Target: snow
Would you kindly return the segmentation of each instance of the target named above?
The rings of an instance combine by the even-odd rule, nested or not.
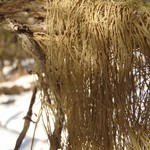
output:
[[[32,94],[32,91],[28,91],[30,92],[26,92],[19,94],[21,95],[3,95],[5,94],[0,95],[0,150],[13,150],[15,146],[16,141],[23,127],[24,123],[24,118],[27,112]],[[36,131],[33,150],[48,150],[49,148],[47,137],[43,128],[42,123],[43,122],[40,122]],[[33,81],[37,80],[37,78],[34,74],[34,76],[29,75],[25,75],[15,81],[9,82],[11,81],[7,82],[0,83],[0,87],[6,86],[9,87],[16,85],[23,85],[26,87],[32,87],[33,83]],[[23,142],[20,149],[18,150],[30,150],[35,124],[35,123],[30,122],[30,126],[24,141]],[[38,92],[36,96],[36,101],[34,105],[33,113],[37,114],[40,108],[40,93]],[[37,117],[33,114],[33,121],[36,121]],[[11,103],[6,103],[9,102]]]
[[[0,85],[0,87],[11,87],[17,85],[18,86],[22,86],[26,88],[31,87],[31,83],[32,84],[34,80],[35,82],[38,78],[37,77],[37,75],[31,75],[33,76],[28,75],[24,75],[18,79],[14,81],[1,82]]]

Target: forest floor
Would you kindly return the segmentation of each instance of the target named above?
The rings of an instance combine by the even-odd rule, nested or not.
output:
[[[33,85],[37,78],[36,75],[29,75],[25,72],[19,73],[17,71],[8,76],[9,69],[10,70],[12,70],[8,67],[4,67],[2,72],[6,75],[7,79],[3,80],[1,76],[0,81],[0,150],[13,150],[15,146],[17,138],[22,130],[24,123],[24,119],[23,119],[26,115],[30,102],[32,94]],[[35,134],[34,145],[33,150],[48,150],[49,148],[47,137],[43,128],[42,121],[39,124]],[[30,125],[29,129],[25,138],[21,146],[20,150],[30,150],[31,145],[32,141],[32,138],[35,127],[35,123],[31,122]],[[32,121],[36,121],[37,117],[36,116],[38,113],[40,109],[40,96],[39,91],[36,96],[36,100],[33,109]]]

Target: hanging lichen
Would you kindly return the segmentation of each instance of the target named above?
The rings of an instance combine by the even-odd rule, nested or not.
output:
[[[146,150],[150,149],[149,139],[150,135],[150,91],[149,87],[150,77],[149,71],[150,67],[150,35],[149,31],[150,23],[149,21],[150,15],[149,7],[145,5],[142,1],[140,2],[125,0],[118,1],[96,0],[56,0],[52,1],[47,1],[47,17],[46,21],[48,28],[47,33],[34,33],[35,37],[42,47],[46,55],[46,69],[42,71],[45,75],[41,74],[41,87],[44,93],[43,102],[43,107],[52,112],[55,118],[54,126],[57,140],[61,142],[61,133],[63,130],[67,131],[66,142],[67,149],[74,150],[99,150],[120,150],[124,149],[131,150]],[[63,144],[58,143],[58,148],[64,148]],[[51,113],[47,111],[47,115]],[[49,130],[47,124],[47,130]],[[54,133],[48,133],[51,135]]]

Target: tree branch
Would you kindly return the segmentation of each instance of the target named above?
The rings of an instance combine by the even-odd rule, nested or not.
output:
[[[37,0],[13,0],[5,3],[1,3],[0,6],[0,21],[4,26],[6,25],[7,27],[7,22],[4,20],[9,19],[18,20],[16,21],[23,23],[21,24],[25,24],[29,27],[30,26],[32,31],[37,32],[44,31],[46,30],[45,26],[44,21],[46,17],[46,9],[47,11],[46,5],[46,1],[44,0],[43,1]],[[42,22],[44,23],[41,23]]]
[[[33,92],[30,104],[28,110],[27,115],[23,118],[25,119],[24,126],[21,133],[20,134],[16,142],[16,144],[14,150],[18,150],[20,147],[24,138],[25,137],[27,132],[30,125],[31,120],[33,122],[31,118],[32,116],[32,108],[35,102],[35,101],[37,90],[36,86],[33,90]]]
[[[36,59],[40,62],[41,62],[44,67],[46,62],[46,57],[42,49],[38,43],[38,42],[34,40],[32,31],[25,25],[22,24],[13,20],[7,19],[8,24],[7,22],[8,25],[10,25],[6,28],[10,28],[10,30],[17,32],[18,36],[22,43],[25,49],[28,53],[32,55],[32,57]]]

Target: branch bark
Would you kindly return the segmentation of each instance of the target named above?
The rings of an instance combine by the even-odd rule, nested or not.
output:
[[[44,0],[43,1],[37,0],[12,0],[12,1],[0,4],[0,21],[3,25],[4,27],[8,25],[7,24],[6,19],[12,19],[17,21],[21,23],[21,24],[25,24],[28,26],[30,26],[30,30],[31,30],[34,32],[46,31],[45,24],[43,23],[46,17],[46,9],[47,11],[46,5],[46,1]]]

